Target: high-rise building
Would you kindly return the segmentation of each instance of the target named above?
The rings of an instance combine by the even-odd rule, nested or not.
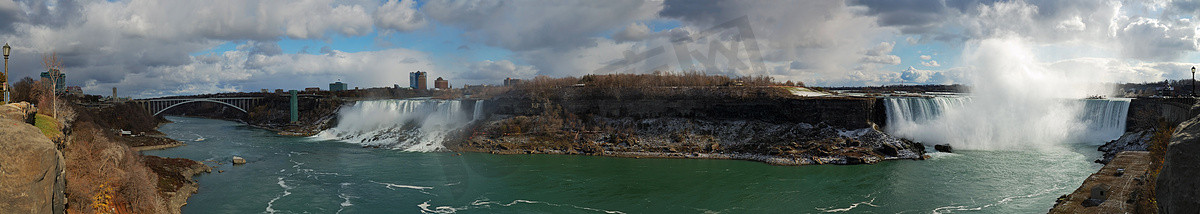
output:
[[[450,86],[448,80],[444,80],[443,78],[439,77],[434,81],[435,88],[438,89],[446,90],[450,89]]]
[[[65,93],[66,88],[65,79],[65,74],[61,73],[58,69],[51,69],[46,72],[43,72],[40,74],[41,78],[45,79],[48,81],[52,79],[55,81],[54,90],[57,93]]]
[[[520,79],[506,78],[503,83],[504,86],[513,86],[517,85],[521,83],[521,81]]]
[[[83,95],[82,88],[79,86],[70,86],[66,88],[66,93],[77,96],[81,96]]]
[[[428,88],[427,85],[427,73],[425,72],[419,71],[415,71],[417,72],[411,72],[410,75],[410,87],[415,90],[425,90]]]
[[[347,90],[347,84],[339,81],[338,82],[330,83],[329,86],[329,91],[343,91]]]

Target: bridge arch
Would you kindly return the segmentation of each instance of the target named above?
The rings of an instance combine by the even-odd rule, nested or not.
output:
[[[198,102],[209,102],[221,104],[232,107],[236,109],[245,113],[248,113],[248,111],[239,106],[218,100],[203,98],[193,99],[173,104],[158,110],[154,112],[153,116],[157,116],[161,113],[165,111],[174,107],[189,103]]]

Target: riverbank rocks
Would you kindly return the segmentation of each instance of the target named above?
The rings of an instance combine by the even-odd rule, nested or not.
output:
[[[1110,141],[1098,148],[1098,151],[1104,152],[1103,157],[1095,161],[1096,163],[1107,164],[1119,153],[1123,151],[1146,151],[1148,143],[1154,135],[1154,129],[1139,131],[1127,132],[1118,139]]]
[[[55,144],[48,139],[35,127],[20,121],[4,118],[0,118],[0,213],[63,213],[65,199],[62,194],[65,184],[63,179],[64,161],[61,153],[55,149]]]
[[[934,148],[936,151],[948,153],[952,153],[952,147],[948,144],[937,144],[939,145],[934,145]]]
[[[1200,164],[1200,145],[1200,117],[1196,117],[1182,123],[1177,129],[1168,145],[1161,171],[1157,179],[1157,192],[1156,196],[1160,213],[1200,213],[1200,178]]]
[[[235,155],[232,159],[232,163],[240,165],[241,164],[245,164],[246,162],[246,160],[244,158],[236,156]]]

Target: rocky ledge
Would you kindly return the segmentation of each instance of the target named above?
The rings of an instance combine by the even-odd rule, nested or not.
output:
[[[451,150],[494,153],[499,154],[570,154],[627,157],[723,159],[752,160],[778,165],[845,164],[870,164],[885,160],[908,159],[924,159],[925,148],[922,144],[890,136],[871,128],[847,130],[825,125],[814,125],[803,123],[774,123],[758,121],[715,121],[683,118],[625,119],[591,118],[586,126],[545,131],[521,132],[513,128],[524,124],[545,122],[535,118],[519,116],[494,120],[484,124],[463,143],[447,145]]]
[[[153,156],[144,156],[147,166],[158,175],[158,182],[157,186],[167,203],[170,212],[175,213],[179,212],[181,207],[186,205],[186,201],[190,196],[198,191],[198,183],[192,179],[193,175],[211,171],[210,167],[200,162],[181,158],[168,158]]]

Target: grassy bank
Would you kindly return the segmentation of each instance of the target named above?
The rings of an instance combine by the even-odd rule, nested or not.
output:
[[[42,114],[36,114],[35,126],[48,138],[53,139],[58,139],[63,134],[60,130],[60,125],[55,119],[50,116]]]

